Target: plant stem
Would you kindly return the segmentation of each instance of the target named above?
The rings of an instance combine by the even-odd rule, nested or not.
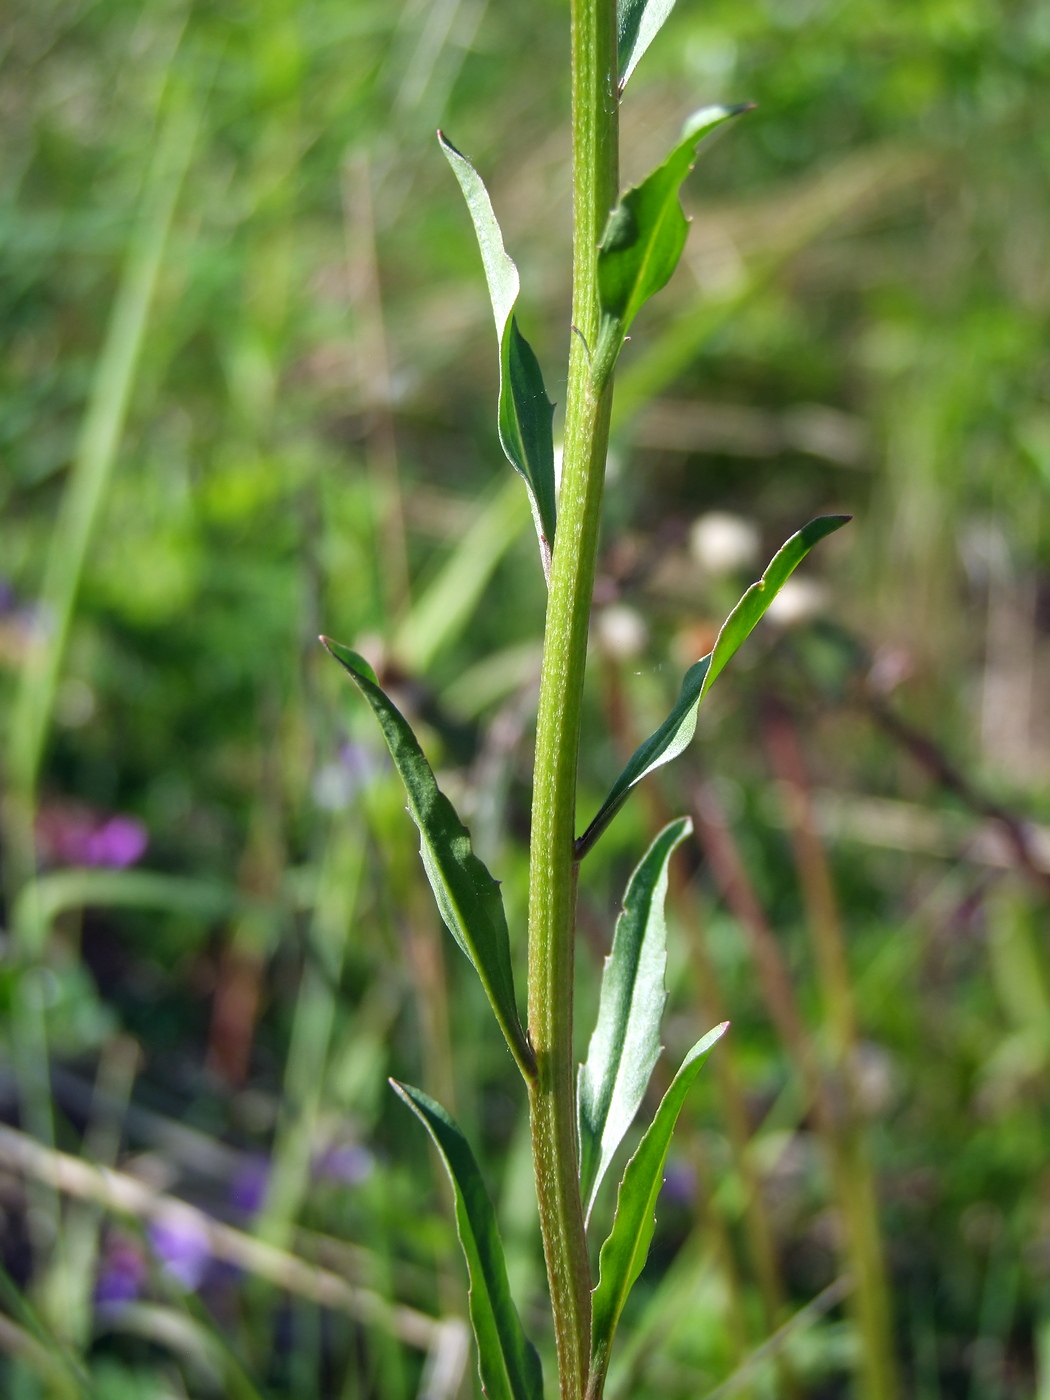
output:
[[[590,1275],[578,1181],[573,1042],[573,975],[577,868],[573,857],[576,779],[587,637],[597,549],[611,401],[611,378],[600,387],[592,382],[589,356],[598,334],[597,245],[617,193],[616,0],[573,0],[571,21],[574,226],[573,315],[563,463],[557,530],[552,562],[538,717],[532,819],[529,927],[529,1031],[537,1059],[537,1077],[530,1087],[533,1148],[541,1224],[555,1325],[562,1400],[580,1400],[586,1387],[590,1348]]]

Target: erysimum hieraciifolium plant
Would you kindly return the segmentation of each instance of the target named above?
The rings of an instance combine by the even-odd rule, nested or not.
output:
[[[686,1055],[620,1180],[613,1226],[600,1249],[597,1281],[591,1275],[587,1231],[597,1192],[643,1100],[659,1051],[667,940],[663,909],[670,856],[691,830],[686,817],[660,831],[630,879],[603,974],[598,1015],[584,1063],[578,1065],[572,1036],[575,903],[579,867],[642,777],[679,755],[693,737],[699,708],[710,688],[812,546],[845,522],[843,515],[815,519],[788,540],[726,619],[711,652],[687,670],[677,701],[664,723],[637,749],[582,832],[577,834],[576,782],[583,685],[615,367],[628,330],[645,303],[669,281],[683,250],[688,226],[678,197],[705,135],[746,108],[709,105],[690,116],[669,155],[639,185],[618,193],[618,106],[628,79],[672,6],[667,0],[574,0],[571,18],[574,247],[571,327],[562,475],[556,482],[551,404],[537,359],[515,316],[520,285],[483,181],[466,156],[442,135],[440,143],[464,194],[476,233],[496,324],[500,370],[499,441],[529,494],[548,594],[537,726],[531,832],[527,1012],[524,1021],[514,983],[507,921],[498,883],[472,849],[470,835],[443,793],[413,732],[361,657],[335,641],[326,642],[373,709],[407,790],[410,812],[419,829],[424,866],[443,919],[476,971],[528,1091],[538,1198],[563,1400],[598,1400],[603,1391],[611,1349],[625,1300],[646,1259],[670,1136],[692,1081],[726,1026],[713,1027]],[[469,1143],[446,1111],[416,1088],[393,1086],[427,1129],[448,1168],[470,1281],[470,1309],[484,1391],[491,1400],[542,1400],[540,1362],[511,1299],[495,1214]]]

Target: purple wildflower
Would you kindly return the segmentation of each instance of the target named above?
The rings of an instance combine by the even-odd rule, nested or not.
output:
[[[111,1235],[107,1241],[105,1252],[97,1275],[94,1296],[96,1307],[113,1309],[136,1299],[145,1280],[147,1269],[146,1262],[141,1248],[137,1242],[119,1235]]]
[[[232,1205],[246,1216],[254,1216],[263,1205],[268,1185],[270,1167],[268,1159],[260,1155],[255,1155],[246,1158],[238,1169],[230,1188],[230,1200]]]
[[[174,1210],[157,1217],[149,1224],[148,1233],[153,1251],[164,1272],[187,1292],[196,1291],[204,1276],[210,1257],[210,1247],[206,1229],[194,1214]]]
[[[369,1149],[359,1144],[343,1142],[331,1144],[318,1155],[313,1164],[313,1171],[315,1178],[353,1186],[361,1184],[371,1176],[375,1166],[375,1159]]]
[[[87,838],[84,849],[84,865],[124,869],[138,862],[146,851],[148,844],[148,834],[145,826],[134,818],[118,815],[108,819]]]
[[[683,1205],[691,1203],[694,1198],[696,1190],[696,1177],[693,1168],[686,1162],[680,1161],[670,1161],[666,1164],[661,1194],[667,1201]]]
[[[47,865],[71,865],[123,869],[138,862],[146,851],[149,839],[146,827],[137,819],[125,815],[105,816],[85,806],[71,802],[55,801],[44,805],[39,812],[37,822],[37,842],[42,861]]]

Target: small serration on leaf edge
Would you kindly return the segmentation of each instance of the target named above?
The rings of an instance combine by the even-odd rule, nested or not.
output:
[[[322,644],[345,669],[373,709],[407,793],[410,813],[421,835],[421,858],[445,925],[475,967],[498,1022],[523,1075],[530,1080],[535,1072],[535,1059],[517,1012],[508,932],[499,885],[473,851],[469,834],[448,798],[441,792],[430,766],[408,722],[378,684],[369,663],[351,649],[322,636]]]
[[[698,709],[712,684],[757,625],[784,584],[815,544],[851,520],[850,515],[819,516],[789,538],[775,555],[761,578],[748,588],[721,627],[712,652],[687,670],[678,698],[666,720],[636,750],[613,785],[601,807],[575,845],[576,859],[581,859],[591,849],[622,806],[634,785],[655,769],[673,760],[687,747],[695,732]]]

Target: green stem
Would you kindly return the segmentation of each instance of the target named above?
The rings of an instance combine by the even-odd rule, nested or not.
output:
[[[538,1071],[530,1089],[533,1147],[541,1223],[555,1325],[562,1400],[579,1400],[586,1388],[590,1348],[590,1274],[579,1189],[573,1041],[573,975],[577,868],[574,859],[576,779],[588,628],[597,549],[611,402],[611,376],[599,387],[592,379],[589,358],[598,336],[597,245],[617,193],[616,0],[572,0],[572,95],[574,226],[573,317],[562,478],[556,539],[552,562],[537,729],[532,822],[529,927],[529,1025]]]

